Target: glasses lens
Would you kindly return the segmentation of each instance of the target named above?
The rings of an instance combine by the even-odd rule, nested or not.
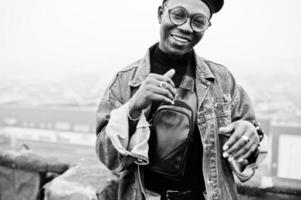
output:
[[[177,25],[181,25],[181,24],[185,23],[185,22],[187,18],[187,14],[183,8],[175,8],[171,10],[170,11],[170,18],[171,22]]]
[[[197,15],[193,17],[191,24],[193,29],[198,32],[204,31],[209,27],[210,23],[207,17],[202,15]]]

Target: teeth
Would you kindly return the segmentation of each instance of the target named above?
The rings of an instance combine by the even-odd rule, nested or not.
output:
[[[185,43],[189,42],[188,41],[187,39],[174,35],[173,34],[174,39],[176,39],[178,41]]]

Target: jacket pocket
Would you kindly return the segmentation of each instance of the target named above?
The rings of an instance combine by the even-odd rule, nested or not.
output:
[[[222,127],[226,126],[231,123],[231,98],[228,94],[227,96],[226,94],[227,98],[223,97],[224,98],[215,98],[213,106],[214,110],[214,113],[216,117],[217,121],[217,123],[218,127]]]

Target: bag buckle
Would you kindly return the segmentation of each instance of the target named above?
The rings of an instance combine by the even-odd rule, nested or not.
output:
[[[166,199],[169,200],[181,200],[188,199],[186,200],[190,199],[191,191],[191,190],[182,191],[172,190],[167,190],[166,193]]]

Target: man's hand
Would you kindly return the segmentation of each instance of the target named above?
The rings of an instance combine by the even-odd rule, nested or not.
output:
[[[133,97],[132,97],[130,102],[131,102],[129,110],[130,110],[130,116],[134,117],[140,114],[142,110],[146,108],[150,105],[152,101],[157,101],[164,102],[169,104],[173,104],[175,102],[173,101],[175,94],[175,87],[174,83],[171,79],[175,73],[175,69],[171,69],[163,75],[155,74],[152,73],[148,75],[139,88]]]
[[[255,128],[253,124],[249,122],[244,120],[240,120],[232,123],[225,127],[222,127],[218,130],[222,133],[227,134],[231,134],[230,138],[227,140],[223,146],[223,156],[224,158],[228,158],[229,161],[236,160],[241,163],[247,164],[248,163],[246,159],[253,153],[258,146],[259,144],[259,137]]]

